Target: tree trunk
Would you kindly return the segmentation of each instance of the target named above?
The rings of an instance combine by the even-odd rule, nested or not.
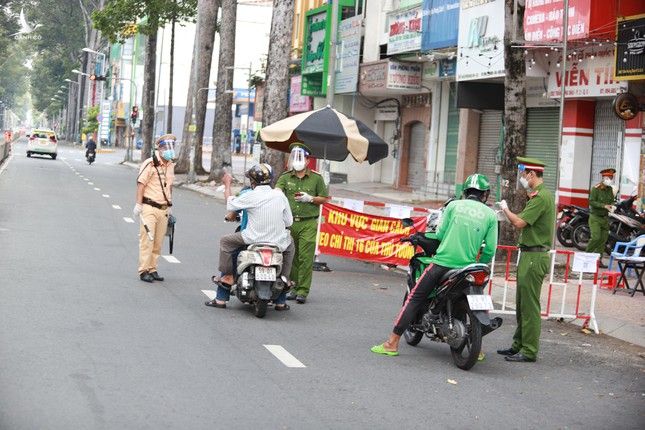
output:
[[[190,73],[189,85],[187,93],[187,98],[182,133],[181,144],[177,161],[175,167],[175,173],[187,173],[189,169],[191,142],[190,138],[191,134],[188,130],[192,120],[193,110],[193,95],[195,86],[194,73],[198,35],[196,31],[195,33],[193,52]]]
[[[196,30],[187,101],[185,114],[181,148],[178,161],[175,167],[175,173],[184,173],[188,172],[193,133],[188,131],[188,126],[192,123],[193,105],[195,109],[195,117],[197,128],[196,132],[195,151],[193,162],[196,174],[205,174],[202,164],[202,148],[204,124],[208,94],[206,90],[199,91],[200,88],[208,87],[217,19],[217,12],[219,5],[219,0],[199,0]],[[197,67],[197,76],[195,76],[195,67]],[[197,98],[192,97],[197,93]]]
[[[142,121],[142,133],[143,143],[141,155],[143,161],[151,156],[153,141],[155,114],[155,86],[156,64],[157,38],[157,33],[156,32],[147,36],[145,49],[144,72],[144,79],[142,99],[143,116]]]
[[[288,113],[289,67],[290,58],[294,7],[294,0],[274,0],[266,75],[266,83],[263,107],[263,125],[267,126],[286,117]],[[284,153],[267,149],[263,160],[272,165],[276,177],[284,171]]]
[[[167,117],[166,133],[168,134],[172,133],[173,107],[173,97],[174,75],[174,56],[175,34],[175,21],[173,18],[171,26],[170,58],[169,73],[169,92],[168,96]]]
[[[207,107],[208,93],[209,82],[212,60],[217,22],[217,14],[220,1],[214,0],[205,0],[199,2],[198,9],[198,27],[199,39],[198,48],[197,89],[195,104],[196,126],[195,152],[193,161],[195,174],[205,174],[202,161],[202,150],[205,120]]]
[[[79,86],[80,96],[80,105],[78,106],[77,131],[77,135],[79,144],[83,145],[82,137],[82,133],[84,118],[85,94],[86,81],[86,77],[88,62],[88,54],[86,51],[83,56],[82,69],[81,69],[84,74],[80,74],[78,82]]]
[[[505,100],[504,117],[505,121],[504,148],[501,164],[502,190],[502,196],[507,202],[511,210],[516,213],[521,211],[526,201],[526,193],[522,190],[516,190],[517,172],[516,156],[524,156],[526,152],[526,134],[527,130],[526,113],[526,70],[524,52],[524,48],[513,48],[513,19],[514,0],[505,0],[505,35],[504,39],[505,51],[505,68],[507,72],[505,78]],[[507,222],[501,224],[499,244],[516,245],[519,231]],[[523,21],[524,7],[518,6],[517,29],[518,36],[523,34]]]
[[[222,0],[222,9],[221,22],[219,31],[220,39],[218,68],[215,118],[213,126],[213,148],[211,158],[211,164],[209,180],[215,180],[221,178],[224,166],[231,166],[231,129],[232,115],[231,110],[233,94],[225,92],[233,89],[234,70],[233,69],[235,58],[235,41],[237,0]]]

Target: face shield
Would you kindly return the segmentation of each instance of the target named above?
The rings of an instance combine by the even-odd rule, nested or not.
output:
[[[529,190],[530,188],[526,176],[528,173],[526,169],[526,165],[522,164],[518,164],[518,173],[516,183],[516,189],[519,190]]]
[[[291,150],[289,161],[289,168],[297,171],[301,171],[305,169],[306,165],[306,158],[308,154],[304,148],[300,147],[296,147]]]
[[[169,161],[175,158],[175,148],[174,150],[175,140],[173,139],[167,139],[159,142],[158,147],[159,151],[161,155],[164,160]]]

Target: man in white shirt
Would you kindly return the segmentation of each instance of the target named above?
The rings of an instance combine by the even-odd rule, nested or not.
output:
[[[220,308],[225,308],[231,286],[234,282],[233,254],[241,247],[255,243],[271,243],[278,246],[283,255],[282,275],[288,278],[291,269],[294,251],[294,246],[288,229],[293,223],[292,213],[286,196],[279,190],[273,189],[270,184],[273,176],[271,167],[266,164],[258,164],[247,171],[246,176],[250,179],[252,190],[235,197],[231,196],[231,175],[226,174],[223,179],[225,187],[225,198],[227,202],[228,220],[233,220],[237,211],[245,210],[248,217],[248,223],[242,231],[223,236],[220,240],[219,269],[222,275],[218,284],[218,292],[216,298],[205,305]],[[276,301],[276,310],[287,310],[285,291]]]

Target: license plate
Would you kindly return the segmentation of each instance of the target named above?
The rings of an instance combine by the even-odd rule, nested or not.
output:
[[[471,310],[493,310],[493,304],[492,299],[490,295],[467,295],[467,299]]]
[[[255,267],[255,279],[259,281],[276,281],[276,269],[273,267]]]

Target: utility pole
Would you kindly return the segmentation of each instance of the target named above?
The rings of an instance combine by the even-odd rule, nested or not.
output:
[[[328,106],[333,107],[335,91],[336,54],[337,36],[339,5],[339,0],[329,0],[332,4],[331,21],[331,30],[329,51],[328,58],[329,58],[328,65],[327,87],[326,92],[326,100]]]

